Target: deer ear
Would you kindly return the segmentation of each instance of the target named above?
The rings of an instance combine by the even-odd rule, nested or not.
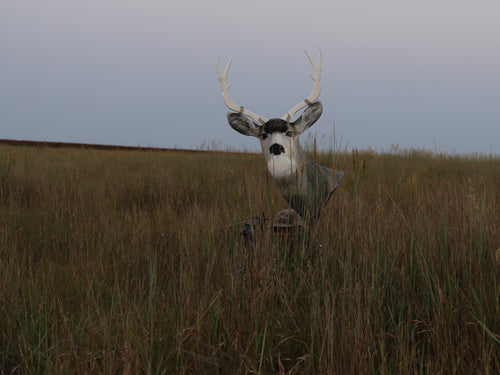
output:
[[[296,130],[300,134],[311,126],[318,120],[322,113],[323,109],[322,103],[318,100],[317,102],[310,104],[300,117],[296,121],[291,124]]]
[[[233,129],[244,135],[251,136],[259,136],[259,126],[254,122],[247,117],[241,114],[237,113],[228,113],[227,116],[228,122]]]

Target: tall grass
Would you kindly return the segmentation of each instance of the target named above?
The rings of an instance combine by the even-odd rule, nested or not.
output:
[[[0,373],[61,373],[298,374],[342,374],[379,373],[383,374],[500,373],[500,265],[494,254],[500,247],[500,160],[493,157],[454,157],[413,150],[387,154],[361,152],[315,155],[321,163],[346,170],[346,179],[324,211],[319,224],[308,236],[276,237],[265,225],[257,230],[253,241],[247,242],[239,233],[246,221],[265,212],[267,216],[287,207],[265,169],[262,155],[245,154],[76,150],[0,146]]]

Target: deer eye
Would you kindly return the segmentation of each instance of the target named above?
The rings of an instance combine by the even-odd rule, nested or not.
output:
[[[291,131],[287,131],[286,134],[287,137],[292,137],[293,136],[293,132]]]
[[[260,136],[261,139],[264,140],[269,136],[265,133],[262,133]]]

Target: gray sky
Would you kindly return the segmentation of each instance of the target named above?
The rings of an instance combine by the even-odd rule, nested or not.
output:
[[[307,49],[316,61],[319,47],[323,52],[322,90],[323,116],[308,132],[315,135],[327,146],[334,133],[341,147],[366,149],[389,150],[394,143],[401,148],[423,148],[453,153],[500,153],[500,0],[378,0],[309,1],[147,0],[87,0],[83,1],[57,0],[34,1],[1,0],[0,12],[0,138],[188,148],[214,144],[242,149],[259,150],[258,140],[235,133],[228,125],[214,63],[218,57],[222,66],[232,57],[233,62],[229,76],[232,97],[236,102],[265,117],[280,117],[310,93],[313,83],[309,77],[312,69],[303,51]]]

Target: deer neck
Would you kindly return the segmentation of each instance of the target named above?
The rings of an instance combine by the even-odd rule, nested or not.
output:
[[[332,193],[338,186],[344,175],[343,171],[335,171],[315,163],[311,160],[299,145],[293,148],[293,153],[275,156],[266,154],[266,159],[269,170],[275,181],[283,197],[289,202],[291,207],[302,217],[317,218],[322,207],[328,200]]]

